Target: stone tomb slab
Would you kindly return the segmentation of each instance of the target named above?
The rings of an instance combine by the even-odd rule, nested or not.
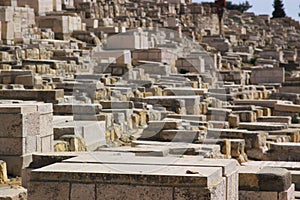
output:
[[[77,157],[71,158],[63,162],[82,163],[101,163],[105,165],[109,164],[113,164],[117,165],[121,164],[132,165],[152,165],[164,167],[169,166],[181,166],[204,167],[221,167],[223,176],[226,178],[226,195],[228,200],[237,199],[238,189],[237,163],[235,160],[225,159],[209,159],[203,158],[199,156],[195,157],[196,156],[172,157],[163,157],[165,158],[157,157],[148,157],[132,156],[132,154],[122,154],[122,155],[115,153],[114,155],[110,153],[102,152],[95,152],[90,154],[86,153],[85,154],[81,154]]]
[[[105,165],[98,163],[86,163],[83,168],[81,163],[57,163],[35,170],[33,170],[28,190],[28,198],[32,200],[39,199],[71,199],[72,194],[72,190],[78,189],[74,195],[82,199],[89,195],[98,199],[117,199],[121,198],[128,199],[143,199],[147,198],[158,199],[192,199],[189,197],[217,199],[226,199],[226,191],[225,180],[222,176],[222,167],[202,167],[180,166],[166,166],[166,167],[151,165],[139,165],[109,164]]]

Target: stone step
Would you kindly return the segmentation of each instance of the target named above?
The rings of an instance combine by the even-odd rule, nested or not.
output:
[[[292,118],[289,116],[262,116],[257,118],[257,122],[267,122],[282,123],[291,124],[291,122]]]
[[[275,100],[234,100],[234,105],[252,105],[264,107],[274,108],[277,103],[282,103],[285,101]]]
[[[300,105],[290,104],[282,104],[276,103],[278,104],[275,104],[274,110],[277,111],[286,112],[299,113],[300,111]]]
[[[239,129],[245,129],[255,131],[272,131],[286,129],[288,128],[288,125],[283,123],[276,123],[258,122],[243,122],[239,123]]]

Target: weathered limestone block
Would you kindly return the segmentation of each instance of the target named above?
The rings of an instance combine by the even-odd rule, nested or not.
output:
[[[298,143],[285,142],[283,143],[273,143],[273,142],[269,144],[269,150],[271,151],[268,151],[263,160],[285,161],[299,161],[300,157],[299,153],[300,149],[300,144]]]
[[[139,139],[156,139],[160,138],[159,134],[164,130],[176,130],[180,129],[182,125],[182,122],[183,121],[174,119],[170,120],[164,119],[166,120],[160,121],[149,121],[149,124],[147,128],[143,130],[142,134]]]
[[[27,190],[24,188],[20,186],[7,186],[3,187],[0,187],[0,199],[7,200],[7,199],[12,200],[27,199]]]
[[[7,171],[6,162],[5,162],[1,160],[0,161],[0,184],[2,183],[6,183],[8,180]]]
[[[253,111],[234,111],[233,114],[235,114],[239,116],[241,122],[255,122],[257,117],[257,114]]]
[[[244,166],[252,166],[261,167],[265,166],[274,167],[279,168],[277,167],[284,168],[290,171],[292,176],[292,181],[295,186],[295,189],[298,191],[300,187],[299,170],[300,170],[299,166],[300,166],[298,162],[285,161],[250,161],[252,162],[243,163]]]
[[[244,139],[245,141],[245,152],[249,157],[261,159],[264,155],[262,154],[267,150],[266,143],[266,139],[268,134],[266,132],[256,131],[239,130],[231,129],[213,129],[209,128],[207,131],[207,138],[212,138],[219,139],[217,138],[232,139]]]
[[[270,96],[269,98],[272,99],[277,99],[291,101],[295,104],[300,104],[300,98],[299,94],[295,93],[291,93],[279,92],[273,92]]]
[[[54,142],[54,152],[66,152],[70,151],[69,144],[69,143],[65,141],[61,141],[57,140]]]
[[[276,104],[281,102],[283,101],[277,100],[234,100],[234,104],[237,105],[252,105],[259,106],[263,107],[274,108]]]
[[[116,101],[115,102],[113,101],[102,101],[98,102],[100,103],[103,109],[132,109],[133,107],[133,102],[129,101],[126,102],[122,101],[118,101],[120,102]]]
[[[199,105],[200,101],[200,96],[155,96],[151,97],[147,97],[145,100],[146,103],[153,105],[158,104],[156,105],[161,105],[167,108],[167,110],[174,111],[177,113],[181,110],[186,110],[187,114],[190,114],[195,115],[200,114],[200,109]],[[180,105],[180,101],[184,103],[184,106]],[[171,102],[175,100],[179,102],[176,104],[176,102]],[[179,107],[177,108],[174,106],[178,105]]]
[[[286,129],[275,131],[269,131],[269,135],[271,136],[274,135],[272,136],[277,136],[281,135],[285,136],[285,135],[289,137],[292,143],[293,142],[300,142],[300,130],[291,128],[290,129]]]
[[[86,154],[87,157],[75,158],[65,162],[56,164],[32,171],[30,181],[28,194],[30,199],[44,199],[42,194],[47,191],[48,196],[60,198],[64,197],[69,199],[72,194],[80,197],[86,193],[90,195],[96,194],[96,198],[119,198],[133,199],[140,198],[142,199],[152,197],[162,199],[175,199],[172,192],[177,190],[176,195],[184,199],[189,199],[194,196],[200,199],[210,198],[213,199],[231,199],[229,197],[236,197],[232,199],[237,199],[235,186],[237,179],[235,165],[232,161],[217,162],[204,161],[204,163],[199,165],[199,158],[175,159],[177,163],[173,163],[174,158],[161,159],[153,157],[148,158],[127,156],[119,156],[116,158],[110,154],[106,157],[104,153],[97,153],[93,156]],[[77,167],[85,161],[89,168],[83,168]],[[119,168],[124,170],[124,174],[115,173]],[[62,177],[64,182],[71,183],[67,185],[61,185]],[[135,171],[142,171],[142,174],[136,174]],[[165,167],[165,163],[172,164]],[[81,183],[74,183],[79,179]],[[97,188],[95,194],[93,188]],[[50,184],[43,184],[45,181]],[[66,190],[72,193],[65,193]],[[70,172],[70,168],[75,169]],[[109,184],[106,180],[110,179]],[[125,164],[119,164],[120,161]],[[149,180],[155,180],[155,183]],[[160,181],[159,185],[156,180]],[[56,173],[52,173],[55,169]],[[101,164],[103,161],[105,165]],[[95,156],[99,154],[99,157]]]
[[[252,69],[251,77],[250,80],[252,84],[271,83],[283,83],[285,80],[285,72],[284,68],[255,68],[257,69]]]
[[[183,130],[164,130],[159,133],[158,141],[159,140],[166,141],[189,142],[202,141],[205,139],[205,135],[206,135],[205,131],[201,131]]]
[[[230,139],[206,139],[202,142],[205,144],[215,144],[220,145],[220,152],[226,156],[225,158],[226,158],[230,159],[231,157],[231,144]]]
[[[245,153],[245,140],[241,139],[231,139],[229,140],[231,144],[230,147],[231,145],[231,156],[236,158],[240,156],[240,155],[244,155]]]
[[[141,109],[134,109],[133,112],[139,115],[140,119],[140,123],[138,124],[142,127],[145,127],[147,125],[147,121],[150,119],[147,120],[147,112],[145,110]]]
[[[54,124],[54,136],[56,140],[66,135],[71,135],[76,136],[77,139],[78,138],[83,139],[87,150],[92,151],[96,149],[98,147],[104,144],[106,144],[105,133],[106,128],[105,127],[106,122],[104,121],[72,121],[66,122],[65,121]],[[79,140],[75,139],[76,141],[79,142],[77,141]],[[113,125],[112,123],[111,126]]]
[[[62,104],[55,104],[53,107],[53,111],[55,115],[73,115],[77,114],[78,115],[85,115],[98,114],[101,110],[102,108],[100,104]]]
[[[65,135],[60,138],[61,139],[68,142],[69,146],[69,150],[72,151],[76,152],[79,151],[86,151],[87,149],[86,144],[85,146],[85,141],[81,138],[77,137],[73,135]]]
[[[291,124],[291,122],[292,118],[289,116],[261,116],[257,118],[257,121],[260,122],[266,122],[281,123]]]
[[[293,199],[292,195],[294,195],[294,186],[291,181],[291,174],[288,170],[281,168],[274,168],[266,167],[262,168],[249,166],[247,167],[241,167],[239,171],[239,199],[253,199],[251,198],[259,199],[272,199],[276,200],[283,199]]]
[[[204,159],[200,156],[194,157],[184,157],[180,158],[176,157],[149,157],[133,156],[127,153],[128,154],[117,155],[112,153],[96,152],[98,153],[88,154],[82,154],[77,157],[72,158],[65,161],[66,162],[76,163],[89,162],[93,163],[116,164],[123,163],[129,165],[146,165],[158,165],[163,167],[168,166],[178,166],[209,167],[207,168],[216,167],[221,167],[223,176],[226,178],[226,199],[237,199],[238,191],[238,184],[237,163],[235,160],[221,159]],[[154,145],[156,142],[158,146],[165,143],[161,142],[135,141],[137,145],[149,143]],[[177,145],[181,145],[186,147],[188,149],[193,147],[191,146],[197,146],[196,144],[178,143],[175,142],[171,144]]]
[[[164,95],[167,96],[194,96],[196,95],[203,96],[207,95],[207,89],[197,88],[192,88],[188,87],[184,88],[180,88],[176,87],[177,88],[165,88],[163,91]]]
[[[228,120],[228,116],[231,114],[231,110],[229,109],[213,108],[209,107],[207,113],[207,120],[223,121],[227,121]]]
[[[224,129],[229,128],[229,123],[226,121],[209,121],[208,123],[208,127],[211,128],[219,128],[223,129],[222,128]]]
[[[237,115],[232,114],[228,116],[228,121],[230,129],[231,128],[237,128],[239,125],[240,119],[238,115]]]
[[[155,88],[146,88],[146,92],[150,92],[153,94],[150,96],[163,96],[163,90],[162,89],[158,87],[153,87]]]
[[[64,91],[62,90],[33,90],[29,89],[27,90],[3,90],[0,95],[0,98],[3,99],[9,99],[28,100],[43,101],[47,103],[57,103],[63,100],[64,96]]]
[[[277,104],[279,103],[275,104],[274,110],[277,111],[285,112],[298,113],[300,112],[300,105],[288,104]]]
[[[265,131],[280,130],[285,129],[287,128],[287,124],[279,123],[275,123],[257,122],[244,122],[239,124],[239,128],[242,129],[252,130],[261,131]]]

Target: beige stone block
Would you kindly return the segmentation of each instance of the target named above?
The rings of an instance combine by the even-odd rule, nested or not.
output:
[[[237,115],[232,115],[232,114],[228,116],[228,120],[230,128],[237,128],[239,125],[239,116]]]
[[[54,152],[68,152],[69,150],[69,143],[65,141],[58,141],[58,140],[54,142]]]
[[[86,151],[86,147],[84,139],[73,135],[66,135],[60,138],[63,139],[63,140],[68,142],[69,144],[69,150],[72,151],[76,152],[79,151]]]
[[[9,61],[10,59],[9,60],[9,56],[8,52],[0,52],[0,60],[3,61]],[[0,28],[0,30],[1,30],[1,29]],[[0,38],[1,38],[1,37],[0,36]]]
[[[299,113],[300,111],[300,105],[286,104],[275,104],[275,108],[273,108],[277,111],[288,112],[295,112]]]
[[[5,162],[1,160],[0,161],[0,184],[2,183],[6,183],[8,180],[7,171],[6,162]]]

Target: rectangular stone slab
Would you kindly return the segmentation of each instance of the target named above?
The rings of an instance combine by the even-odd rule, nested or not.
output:
[[[145,146],[140,148],[136,147],[120,147],[104,148],[100,148],[96,149],[99,151],[114,152],[123,152],[121,153],[128,152],[135,153],[135,155],[144,156],[158,156],[163,157],[168,155],[169,153],[169,148],[165,147],[157,148],[156,146],[156,148],[149,146]]]
[[[88,115],[89,114],[98,114],[101,110],[102,108],[100,104],[55,104],[53,108],[54,110],[54,114],[59,115],[67,115],[80,114],[84,114]]]
[[[134,164],[141,165],[145,164],[150,165],[157,165],[180,166],[199,166],[206,167],[204,166],[211,167],[222,167],[223,176],[229,174],[237,169],[237,164],[236,160],[230,159],[209,159],[198,156],[185,156],[180,158],[178,157],[149,157],[135,156],[132,154],[124,154],[108,152],[94,152],[92,153],[81,153],[77,156],[63,161],[64,162],[87,163],[97,163],[120,164],[129,164],[127,165]]]
[[[35,90],[27,89],[25,90],[2,90],[0,96],[1,99],[11,99],[26,100],[30,100],[43,101],[49,103],[57,103],[59,100],[64,98],[64,91],[62,90],[56,89],[58,90]]]
[[[273,108],[276,106],[274,105],[283,101],[277,100],[234,100],[234,104],[237,105],[252,105],[266,107]]]
[[[117,184],[133,184],[154,186],[158,185],[171,186],[186,186],[187,184],[190,186],[207,187],[212,186],[222,178],[222,171],[221,167],[202,167],[180,166],[167,166],[143,165],[105,164],[86,163],[84,167],[82,167],[82,163],[57,163],[38,169],[32,171],[31,181],[57,181],[90,183]],[[195,174],[187,174],[187,170],[195,172]]]
[[[244,122],[240,122],[242,123],[239,123],[239,128],[244,129],[250,130],[265,131],[280,130],[288,128],[287,124],[281,123],[276,123],[258,122],[252,122],[248,123]]]
[[[276,103],[274,109],[277,111],[294,112],[298,112],[296,113],[300,112],[300,105],[288,104],[278,104],[277,102],[277,105]]]
[[[295,170],[300,171],[300,162],[293,162],[277,161],[251,161],[241,164],[244,166],[253,166],[266,167],[264,166],[273,167],[279,167],[284,168],[290,170]]]
[[[121,155],[103,152],[95,152],[91,154],[89,153],[80,154],[78,157],[71,158],[67,160],[63,161],[64,162],[87,163],[91,163],[114,164],[125,164],[129,166],[132,165],[143,165],[168,166],[182,166],[205,167],[222,167],[222,173],[226,180],[227,189],[226,195],[228,200],[235,199],[237,198],[238,190],[238,186],[237,163],[235,160],[223,159],[204,159],[199,156],[185,156],[180,158],[178,157],[163,157],[165,158],[157,157],[146,157],[134,156],[126,154]],[[194,146],[196,144],[191,144]]]

